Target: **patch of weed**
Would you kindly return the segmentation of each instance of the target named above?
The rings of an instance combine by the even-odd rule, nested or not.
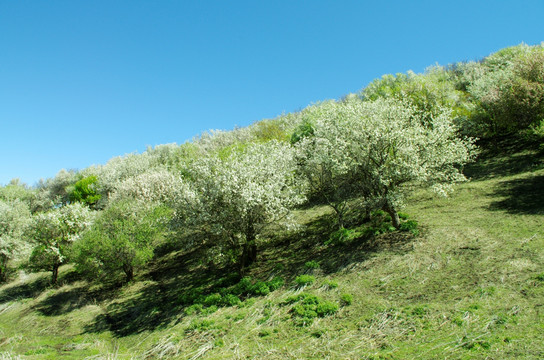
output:
[[[298,287],[302,287],[306,286],[311,285],[315,282],[315,277],[311,275],[300,275],[295,278],[295,282]]]
[[[307,261],[304,266],[305,266],[305,268],[310,270],[317,269],[320,267],[319,263],[317,261],[313,260],[309,261]]]
[[[353,295],[346,293],[345,293],[340,296],[342,303],[342,305],[347,306],[352,304],[353,300]]]
[[[325,280],[323,283],[324,286],[329,289],[334,289],[338,288],[339,285],[337,281],[331,280]]]

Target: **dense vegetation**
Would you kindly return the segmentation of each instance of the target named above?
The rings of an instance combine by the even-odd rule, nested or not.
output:
[[[481,312],[495,309],[487,302],[517,303],[508,289],[498,288],[498,274],[490,275],[491,286],[478,278],[487,269],[475,262],[476,257],[496,270],[496,262],[518,259],[509,228],[516,228],[525,254],[518,264],[521,274],[516,275],[515,286],[523,289],[527,303],[542,301],[543,262],[537,248],[542,245],[542,173],[527,180],[524,172],[540,170],[544,133],[544,47],[520,45],[497,52],[479,61],[430,68],[423,74],[384,75],[358,93],[312,105],[303,110],[230,131],[210,131],[182,145],[161,145],[139,154],[130,154],[78,171],[64,171],[32,188],[15,180],[0,189],[0,282],[16,278],[16,272],[49,270],[51,289],[59,289],[58,299],[43,300],[37,308],[45,316],[59,316],[68,312],[56,307],[62,296],[70,299],[70,276],[84,298],[108,302],[108,314],[90,313],[81,335],[109,331],[122,338],[164,326],[176,329],[174,318],[189,319],[180,335],[163,335],[141,358],[196,358],[210,351],[218,358],[244,356],[339,358],[369,356],[416,356],[416,348],[399,345],[414,339],[435,344],[425,350],[430,359],[449,349],[451,356],[463,356],[457,350],[484,357],[492,345],[501,351],[516,337],[505,326],[526,327],[529,337],[542,335],[542,321],[538,315],[533,327],[514,305],[489,320]],[[226,323],[249,318],[244,327],[257,329],[258,337],[279,340],[306,335],[323,345],[329,330],[345,340],[313,354],[294,350],[305,346],[285,340],[293,349],[267,355],[244,346],[240,354],[210,350],[225,347]],[[483,194],[493,183],[495,173],[514,177],[505,181],[532,182],[518,200],[495,200],[503,212],[478,214],[469,203],[485,202]],[[480,292],[458,300],[459,311],[448,306],[452,294],[437,292],[440,281],[470,293],[472,278]],[[342,322],[369,335],[368,344],[355,353],[342,346],[355,341],[337,328]],[[9,309],[9,301],[19,299],[15,285],[0,293],[0,315]],[[349,279],[358,273],[341,272],[346,263],[368,269],[368,279]],[[197,332],[207,339],[192,354],[183,352]],[[44,287],[43,277],[35,277],[34,285],[20,288],[27,295],[45,296],[31,289]],[[414,238],[426,239],[433,253],[417,250]],[[443,333],[441,322],[455,335],[466,333],[456,344]],[[526,348],[529,358],[544,356],[542,347]],[[381,251],[382,269],[373,265],[369,255]],[[39,353],[30,353],[21,346],[11,347],[3,345],[39,359]],[[160,284],[137,292],[141,281]],[[356,286],[379,293],[379,297],[363,294]],[[410,255],[393,255],[409,246],[414,250]],[[442,200],[459,187],[458,199]],[[449,340],[429,339],[433,330]],[[475,329],[481,322],[489,321],[480,335]],[[150,302],[154,290],[163,303]],[[59,269],[66,264],[66,275],[59,280]],[[213,315],[221,309],[231,318]],[[416,296],[427,301],[401,301]],[[253,304],[259,303],[258,314],[251,313]],[[452,215],[445,224],[440,212]],[[475,184],[456,185],[475,178]],[[503,245],[506,253],[493,255]],[[417,272],[422,280],[408,279]],[[339,313],[338,323],[328,319]],[[483,253],[498,259],[481,259]],[[522,356],[521,350],[510,355]]]

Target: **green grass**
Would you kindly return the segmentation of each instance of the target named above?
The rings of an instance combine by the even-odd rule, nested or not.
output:
[[[334,218],[326,206],[312,206],[295,214],[302,227],[295,233],[270,232],[272,242],[261,247],[260,262],[249,270],[243,291],[238,279],[227,272],[199,262],[198,252],[172,251],[156,259],[149,270],[127,285],[114,282],[100,286],[79,279],[70,267],[62,268],[59,288],[48,287],[48,273],[25,275],[0,288],[0,359],[236,359],[438,359],[544,359],[544,156],[532,147],[517,148],[512,143],[498,146],[465,170],[473,180],[458,186],[450,198],[438,198],[423,190],[413,194],[403,212],[409,214],[409,220],[417,221],[417,231],[387,232],[371,238],[362,233],[338,244],[326,244],[334,230]],[[302,287],[296,286],[296,278],[309,273],[316,279]],[[196,302],[203,310],[187,311]]]

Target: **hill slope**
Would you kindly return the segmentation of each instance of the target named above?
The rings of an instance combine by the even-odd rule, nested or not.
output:
[[[473,181],[458,186],[451,198],[436,198],[426,191],[420,191],[411,198],[405,211],[420,224],[417,237],[405,232],[393,232],[370,238],[362,237],[340,244],[325,244],[331,232],[331,214],[326,207],[316,206],[297,211],[297,217],[303,226],[295,233],[272,234],[276,240],[261,254],[260,265],[249,270],[251,279],[270,280],[276,275],[284,279],[284,285],[269,293],[254,290],[242,292],[243,302],[230,306],[209,296],[219,292],[226,300],[227,288],[235,291],[237,280],[230,279],[223,269],[209,269],[193,254],[173,249],[164,249],[149,271],[123,287],[118,284],[94,285],[80,279],[69,266],[61,269],[59,288],[48,287],[49,274],[22,275],[15,281],[0,288],[0,359],[55,359],[59,358],[126,359],[229,359],[283,359],[288,358],[325,359],[495,358],[544,359],[544,319],[542,314],[544,302],[544,157],[533,145],[516,147],[516,140],[509,139],[482,155],[477,163],[465,170]],[[306,286],[296,286],[296,277],[302,274],[314,276],[314,283],[308,276]],[[199,291],[206,297],[187,296]]]

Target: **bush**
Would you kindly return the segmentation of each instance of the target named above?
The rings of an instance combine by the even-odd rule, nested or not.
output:
[[[253,285],[252,281],[250,277],[243,277],[238,284],[235,285],[232,289],[232,294],[239,295],[244,295],[249,294]]]
[[[301,287],[313,284],[315,281],[315,277],[310,275],[300,275],[295,278],[295,282],[299,288],[300,287]]]
[[[270,293],[270,289],[266,283],[262,281],[257,281],[251,288],[251,294],[255,295],[264,296],[269,294]]]
[[[474,99],[477,105],[477,113],[471,121],[477,123],[474,128],[483,128],[483,133],[474,135],[481,136],[492,135],[500,135],[527,129],[538,128],[544,116],[544,50],[541,45],[532,47],[525,45],[518,46],[504,49],[485,58],[479,66],[480,74],[472,79],[467,89]]]
[[[330,238],[325,243],[325,245],[333,244],[334,245],[340,245],[348,243],[356,239],[361,237],[364,233],[358,228],[353,229],[341,228],[331,234]]]
[[[290,140],[291,144],[295,144],[307,137],[310,137],[314,135],[314,130],[313,126],[310,122],[306,121],[305,122],[298,126],[293,133]]]
[[[325,280],[323,284],[325,286],[330,289],[334,289],[338,287],[338,282],[337,282],[333,280]]]
[[[316,311],[318,316],[322,317],[333,314],[337,311],[339,307],[337,303],[332,302],[328,301],[322,301],[324,302],[319,302],[317,305]]]
[[[278,289],[284,285],[284,280],[280,277],[274,277],[273,279],[267,282],[267,286],[269,287],[270,291],[274,291]]]
[[[250,277],[245,277],[240,280],[239,284],[234,285],[231,289],[225,289],[224,292],[232,294],[239,296],[247,295],[251,295],[264,296],[277,289],[284,285],[284,280],[280,277],[275,277],[269,281],[256,281],[254,284]]]
[[[201,302],[196,300],[203,300],[202,289],[200,288],[193,288],[186,292],[185,292],[179,296],[179,301],[183,304],[188,304],[186,305],[192,304],[196,302]]]
[[[226,305],[227,306],[233,306],[238,305],[242,302],[241,301],[236,295],[230,294],[226,294],[222,299],[222,304]]]
[[[204,305],[209,306],[217,305],[222,303],[222,296],[219,294],[217,293],[206,296],[203,301],[203,303]]]
[[[202,320],[194,320],[189,326],[187,330],[191,331],[203,331],[208,330],[215,324],[214,320],[204,319]]]
[[[405,213],[401,212],[398,213],[400,219],[403,220],[407,220],[409,217],[409,215]]]
[[[96,276],[111,276],[119,272],[124,272],[128,281],[133,280],[134,270],[147,264],[153,257],[155,247],[166,237],[168,229],[167,224],[173,211],[165,206],[155,206],[135,201],[123,200],[112,204],[102,212],[92,226],[90,230],[84,233],[81,240],[75,244],[76,264],[79,271]]]
[[[283,304],[295,304],[291,310],[296,325],[301,326],[305,326],[311,324],[316,317],[324,317],[335,313],[339,307],[337,303],[329,301],[326,301],[312,294],[302,293],[291,297],[290,297],[283,302]]]
[[[205,315],[211,314],[217,311],[218,309],[219,308],[215,305],[212,305],[212,306],[202,309],[202,314]]]
[[[196,313],[200,313],[201,312],[203,308],[202,304],[194,304],[186,308],[185,309],[184,311],[186,315],[192,315]]]
[[[70,201],[75,202],[80,202],[86,204],[92,208],[101,199],[101,195],[97,191],[98,186],[97,184],[98,180],[96,176],[92,175],[91,176],[85,177],[81,179],[74,184],[72,192],[69,195]]]
[[[353,301],[353,296],[351,294],[345,293],[346,294],[342,294],[341,297],[342,303],[345,305],[351,305]]]
[[[408,221],[401,223],[399,230],[408,232],[408,231],[412,233],[415,237],[416,236],[419,234],[418,226],[418,222],[414,220],[408,220]]]
[[[313,260],[305,263],[305,268],[308,269],[318,269],[320,266],[318,262]]]

